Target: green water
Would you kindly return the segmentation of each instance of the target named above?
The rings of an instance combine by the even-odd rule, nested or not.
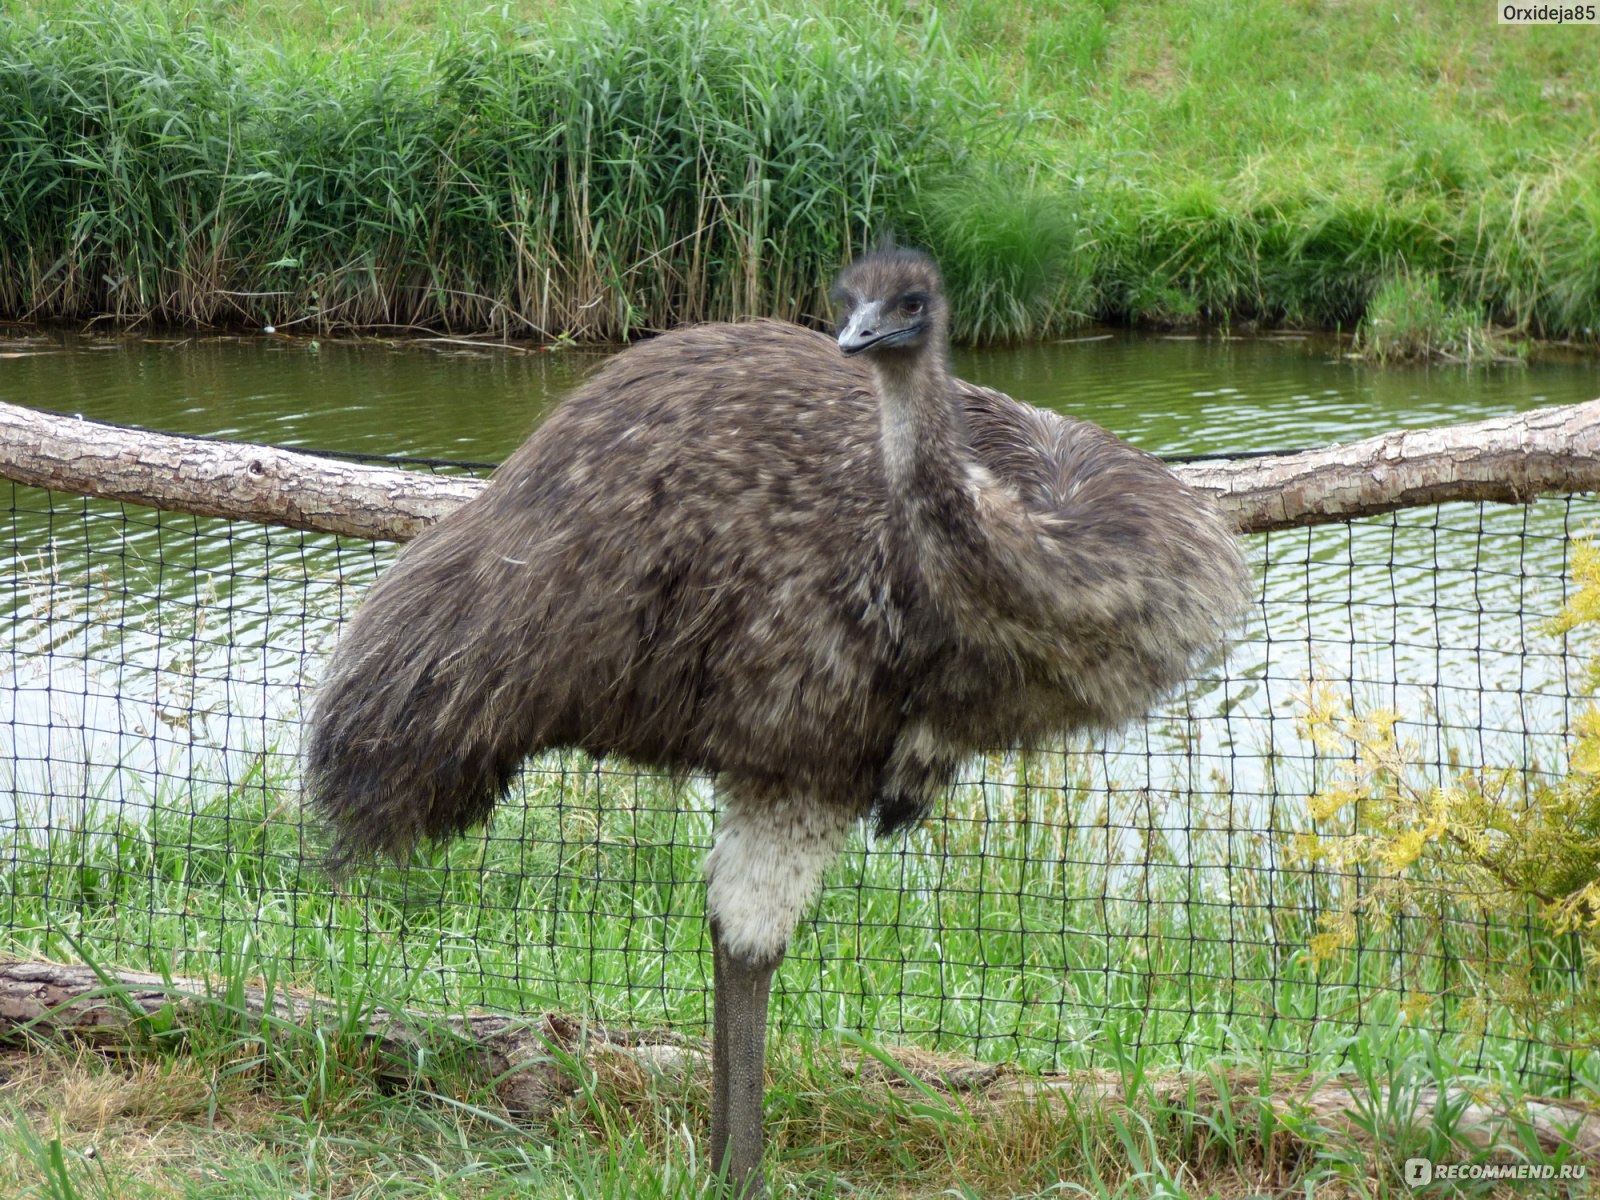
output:
[[[539,416],[604,355],[603,351],[524,352],[266,337],[158,341],[37,336],[0,338],[0,400],[158,429],[329,449],[487,460],[501,459],[537,423]],[[1360,367],[1343,360],[1333,339],[1166,337],[1120,332],[1012,349],[956,352],[957,373],[1035,404],[1097,421],[1146,449],[1169,454],[1323,444],[1393,429],[1459,421],[1600,397],[1600,374],[1589,362],[1496,369]]]
[[[32,804],[144,800],[168,787],[229,786],[263,748],[291,775],[304,694],[346,613],[393,550],[17,490],[0,542],[0,570],[15,583],[0,601],[0,732],[12,745],[0,759],[0,814]],[[1521,508],[1460,506],[1252,540],[1262,601],[1228,661],[1096,762],[1102,785],[1226,797],[1253,823],[1283,786],[1283,764],[1296,760],[1293,695],[1312,677],[1331,680],[1358,700],[1401,708],[1430,761],[1549,762],[1571,713],[1572,665],[1539,625],[1561,603],[1567,528],[1596,518],[1593,504]],[[502,459],[603,352],[482,350],[446,345],[322,342],[286,337],[149,339],[0,335],[0,400],[158,429],[322,449],[485,461]],[[1347,362],[1333,339],[1166,337],[1113,332],[1053,344],[956,354],[958,373],[1035,403],[1094,420],[1153,452],[1171,454],[1300,447],[1595,398],[1600,381],[1589,363],[1498,369],[1369,369]]]

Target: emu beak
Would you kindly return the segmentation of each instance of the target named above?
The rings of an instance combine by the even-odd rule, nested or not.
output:
[[[853,355],[869,348],[884,336],[881,326],[881,301],[866,301],[854,310],[845,326],[838,335],[838,344],[843,355]]]

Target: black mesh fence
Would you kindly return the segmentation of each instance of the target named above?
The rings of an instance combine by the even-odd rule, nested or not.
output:
[[[1547,623],[1566,598],[1571,538],[1600,515],[1600,501],[1570,496],[1524,508],[1457,504],[1252,538],[1260,602],[1232,655],[1141,725],[1108,742],[1035,747],[972,762],[939,814],[905,838],[852,842],[779,973],[774,1013],[779,1030],[833,1028],[1040,1066],[1103,1065],[1136,1048],[1149,1062],[1194,1063],[1225,1056],[1337,1059],[1359,1028],[1421,1027],[1467,1064],[1507,1071],[1548,1088],[1570,1085],[1583,1062],[1585,970],[1577,945],[1516,911],[1434,891],[1382,919],[1361,909],[1365,867],[1306,855],[1304,835],[1350,832],[1352,810],[1311,815],[1307,798],[1330,784],[1339,759],[1297,723],[1307,697],[1337,696],[1354,712],[1392,711],[1418,771],[1442,784],[1483,765],[1526,783],[1562,769],[1565,733],[1583,704],[1581,673]],[[714,789],[566,754],[533,761],[489,828],[404,863],[336,882],[320,871],[318,834],[298,811],[296,763],[303,703],[339,628],[395,548],[3,486],[10,513],[0,546],[11,587],[0,609],[0,923],[4,951],[190,974],[259,973],[327,991],[370,977],[402,982],[411,1001],[522,1011],[556,1008],[696,1031],[708,1022],[710,970],[700,866],[714,826]]]

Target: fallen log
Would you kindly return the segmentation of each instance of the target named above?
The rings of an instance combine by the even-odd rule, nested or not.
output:
[[[205,980],[37,961],[0,962],[0,1040],[38,1037],[87,1043],[99,1047],[132,1048],[155,1037],[172,1036],[195,1022],[230,1022],[272,1034],[321,1028],[342,1031],[351,1029],[349,1006],[302,992],[257,986],[229,990]],[[360,1015],[354,1031],[374,1052],[381,1071],[411,1080],[424,1079],[443,1056],[465,1056],[470,1066],[494,1083],[497,1096],[509,1113],[545,1117],[577,1084],[555,1061],[555,1056],[584,1040],[585,1030],[556,1016],[535,1020],[501,1015],[400,1013],[376,1005]]]
[[[1600,399],[1582,404],[1541,409],[1466,424],[1392,432],[1359,441],[1299,453],[1180,465],[1176,470],[1193,486],[1214,495],[1243,532],[1250,533],[1346,520],[1402,509],[1465,500],[1527,505],[1542,495],[1600,490]]]
[[[376,540],[405,541],[471,497],[484,485],[480,482],[335,459],[258,444],[172,435],[96,422],[0,403],[0,477],[35,487],[138,504],[154,508]]]
[[[268,446],[171,435],[104,424],[0,403],[0,476],[28,485],[185,512],[379,540],[405,541],[483,488],[483,482],[346,462]],[[1411,507],[1461,500],[1527,504],[1543,494],[1600,491],[1600,400],[1459,425],[1404,431],[1316,450],[1175,466],[1180,477],[1214,496],[1244,534],[1351,519]]]
[[[0,962],[0,1042],[34,1038],[124,1049],[181,1031],[186,1023],[232,1021],[271,1031],[322,1029],[324,1041],[355,1035],[373,1049],[377,1073],[403,1081],[426,1080],[431,1067],[447,1057],[490,1083],[506,1113],[531,1124],[545,1119],[579,1090],[582,1075],[614,1080],[626,1077],[637,1087],[659,1077],[709,1079],[709,1050],[700,1039],[669,1031],[621,1031],[550,1012],[531,1019],[488,1014],[440,1014],[372,1007],[353,1022],[347,1005],[301,992],[261,987],[228,987],[211,981],[39,961]],[[1146,1077],[1137,1096],[1129,1097],[1123,1077],[1109,1070],[1033,1074],[907,1047],[872,1053],[848,1052],[842,1068],[866,1084],[915,1093],[925,1100],[927,1088],[960,1098],[959,1108],[1001,1119],[1007,1106],[1045,1102],[1100,1109],[1161,1104],[1206,1114],[1257,1096],[1295,1128],[1318,1127],[1360,1140],[1373,1132],[1361,1115],[1376,1112],[1420,1130],[1431,1126],[1441,1105],[1458,1111],[1452,1127],[1467,1142],[1482,1148],[1524,1147],[1533,1139],[1548,1153],[1569,1152],[1580,1161],[1600,1163],[1600,1112],[1592,1105],[1562,1099],[1486,1097],[1481,1088],[1419,1087],[1394,1096],[1373,1095],[1349,1075],[1264,1076],[1246,1071],[1185,1072]]]

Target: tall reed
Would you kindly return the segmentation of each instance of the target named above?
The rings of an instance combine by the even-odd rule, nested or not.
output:
[[[959,171],[966,139],[989,119],[982,106],[936,86],[926,67],[894,46],[852,46],[821,21],[753,7],[625,2],[562,23],[526,42],[462,30],[428,42],[366,41],[337,53],[236,51],[214,25],[140,7],[117,8],[110,19],[59,19],[0,28],[0,310],[13,315],[198,323],[251,322],[318,327],[411,325],[604,340],[687,321],[757,313],[813,319],[826,311],[824,286],[849,249],[897,223],[928,178]]]
[[[1436,15],[1372,57],[1374,14],[1354,12],[1333,31],[1271,8],[1231,17],[1173,1],[1140,18],[995,0],[942,11],[906,1],[614,0],[519,27],[516,4],[477,14],[466,0],[374,19],[324,0],[301,0],[310,34],[276,12],[262,37],[238,37],[228,6],[191,0],[44,0],[0,24],[0,316],[329,330],[412,327],[605,341],[692,321],[759,314],[823,321],[826,284],[842,259],[889,230],[931,249],[948,273],[958,339],[988,341],[1051,336],[1088,318],[1172,324],[1255,321],[1354,328],[1379,289],[1396,278],[1433,276],[1446,301],[1533,336],[1600,340],[1600,147],[1582,123],[1581,43],[1487,40],[1462,18]],[[1478,47],[1463,84],[1415,76],[1414,63],[1451,58],[1462,36]]]

